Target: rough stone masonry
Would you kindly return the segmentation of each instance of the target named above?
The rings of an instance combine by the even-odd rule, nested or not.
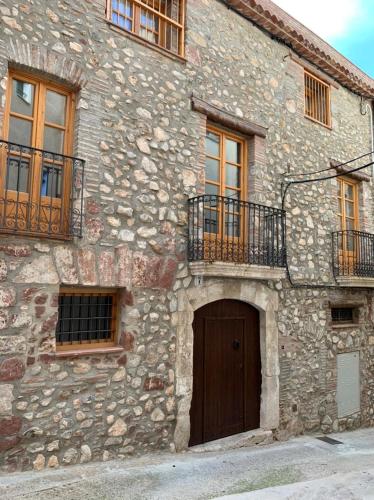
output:
[[[106,0],[0,0],[0,130],[3,122],[9,68],[18,68],[77,89],[73,155],[86,160],[83,237],[67,243],[18,235],[0,235],[0,460],[2,471],[52,467],[163,450],[181,450],[188,444],[192,370],[192,341],[188,333],[194,308],[203,304],[201,297],[253,299],[252,303],[264,309],[264,320],[272,334],[269,347],[267,395],[270,409],[275,406],[280,417],[274,422],[262,408],[267,426],[279,440],[305,432],[349,429],[374,424],[374,375],[373,292],[367,289],[293,289],[284,277],[273,281],[207,276],[199,283],[193,278],[187,260],[187,199],[204,191],[204,176],[206,116],[191,109],[191,94],[231,115],[267,128],[266,138],[250,137],[249,193],[251,201],[280,208],[282,174],[327,168],[332,158],[341,162],[371,150],[370,116],[362,114],[361,98],[335,81],[332,87],[332,129],[325,128],[304,118],[304,67],[291,56],[289,48],[218,0],[188,0],[186,14],[186,61],[166,55],[112,27],[105,18]],[[121,320],[117,351],[79,356],[56,356],[55,332],[58,315],[58,295],[60,285],[115,287],[121,290]],[[337,226],[337,183],[333,180],[293,190],[287,204],[290,265],[296,278],[327,284],[331,278],[330,234]],[[348,418],[338,419],[336,401],[336,354],[355,350],[360,351],[361,411]],[[355,304],[360,314],[356,325],[336,330],[331,323],[331,303]],[[360,183],[362,230],[372,231],[372,181]]]

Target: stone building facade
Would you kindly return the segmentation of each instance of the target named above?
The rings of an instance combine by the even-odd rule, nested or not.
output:
[[[374,95],[374,82],[270,1],[186,0],[184,17],[185,39],[179,55],[156,46],[108,21],[111,5],[104,0],[86,0],[20,1],[0,0],[0,162],[3,179],[9,160],[9,105],[11,76],[59,85],[75,97],[72,156],[85,160],[85,173],[75,187],[83,204],[82,233],[65,240],[49,234],[29,235],[21,227],[9,228],[5,196],[1,193],[0,276],[0,460],[3,471],[51,467],[162,450],[181,451],[189,447],[194,370],[193,364],[194,318],[197,310],[218,300],[243,301],[258,311],[261,360],[261,399],[257,440],[286,439],[303,432],[344,430],[374,424],[374,393],[373,272],[369,264],[366,276],[334,280],[330,233],[339,229],[338,178],[290,186],[286,197],[287,227],[286,241],[291,285],[283,265],[256,265],[222,256],[206,260],[204,253],[189,263],[189,199],[205,193],[206,135],[208,126],[239,135],[248,151],[245,163],[248,201],[280,209],[285,182],[297,175],[330,168],[332,161],[343,163],[372,151],[371,99]],[[59,293],[74,290],[108,290],[117,294],[119,316],[113,344],[58,349],[55,330],[59,321]],[[339,413],[337,393],[339,370],[338,355],[352,353],[359,357],[359,407],[349,414]],[[305,117],[305,69],[327,85],[331,94],[331,122],[327,127]],[[371,167],[347,177],[355,182],[361,232],[374,232]],[[349,309],[353,316],[349,322],[333,322],[330,308]],[[371,161],[368,156],[349,165],[357,168]]]

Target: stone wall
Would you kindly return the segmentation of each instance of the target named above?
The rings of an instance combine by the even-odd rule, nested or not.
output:
[[[176,380],[178,293],[195,288],[186,260],[187,198],[204,190],[204,138],[207,117],[191,110],[192,94],[229,113],[268,128],[266,141],[248,140],[257,153],[249,152],[251,200],[280,207],[283,172],[298,173],[327,167],[331,159],[346,160],[370,150],[369,116],[361,115],[360,98],[338,85],[332,87],[333,128],[329,130],[304,118],[303,68],[290,57],[290,50],[216,0],[187,0],[186,62],[160,53],[111,27],[105,20],[105,0],[62,0],[23,2],[3,0],[0,7],[0,131],[2,126],[8,67],[20,68],[76,88],[78,97],[75,130],[75,155],[87,161],[87,175],[84,189],[85,211],[83,238],[64,243],[5,235],[0,236],[0,438],[1,466],[6,470],[41,468],[163,449],[175,450],[174,433],[178,411],[183,403],[183,380]],[[336,333],[328,324],[330,292],[344,298],[350,291],[292,290],[286,281],[269,284],[279,295],[280,420],[276,435],[280,438],[310,430],[373,424],[373,359],[371,291],[354,292],[362,302],[362,321],[355,330]],[[121,325],[116,352],[71,358],[56,356],[55,333],[59,285],[118,287],[121,291]],[[330,233],[336,226],[336,181],[291,190],[287,203],[291,268],[296,277],[311,282],[331,283]],[[337,422],[334,394],[335,354],[353,347],[360,350],[362,359],[362,413],[351,421]],[[365,226],[371,222],[371,184],[364,182]],[[248,280],[245,287],[258,285]],[[176,398],[175,384],[181,384]],[[181,409],[188,415],[188,406]]]

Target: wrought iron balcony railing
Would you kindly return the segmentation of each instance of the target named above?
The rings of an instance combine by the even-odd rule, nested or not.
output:
[[[335,277],[359,277],[374,278],[374,234],[353,230],[345,230],[332,233],[332,247],[333,271]]]
[[[275,267],[285,267],[285,212],[279,209],[215,195],[202,195],[188,200],[189,212],[189,231],[188,256],[190,261],[218,261],[251,264]]]
[[[17,233],[61,239],[68,239],[74,236],[80,237],[82,232],[84,160],[0,140],[0,232]]]

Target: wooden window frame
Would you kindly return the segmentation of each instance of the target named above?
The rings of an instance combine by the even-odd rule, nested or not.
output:
[[[151,6],[144,3],[140,0],[127,0],[133,9],[133,17],[129,18],[124,15],[122,17],[132,20],[132,29],[129,30],[112,21],[112,15],[114,10],[112,7],[112,0],[106,0],[106,13],[107,21],[112,25],[124,32],[130,34],[139,40],[168,53],[174,56],[184,59],[185,53],[185,18],[186,0],[179,0],[180,21],[177,21],[160,12]],[[159,24],[158,35],[162,30],[161,26],[173,26],[178,32],[178,51],[176,52],[167,48],[164,40],[157,43],[147,39],[140,34],[141,27],[140,14],[142,9],[154,16],[154,19],[158,19]],[[146,30],[150,32],[155,30]],[[160,0],[153,0],[156,2]]]
[[[44,126],[51,126],[54,128],[64,129],[65,133],[64,147],[61,155],[71,156],[73,148],[73,137],[75,101],[75,93],[71,90],[61,85],[53,83],[46,79],[34,77],[26,73],[14,70],[10,70],[8,74],[8,79],[6,93],[6,101],[4,117],[4,137],[6,141],[9,135],[10,119],[11,116],[19,117],[34,122],[36,126],[33,127],[31,142],[30,148],[43,149],[43,136]],[[11,111],[12,81],[19,79],[35,86],[34,103],[34,112],[32,118]],[[50,90],[63,95],[67,96],[66,106],[65,127],[57,127],[57,124],[51,124],[44,121],[46,104],[46,90]]]
[[[304,69],[304,113],[305,117],[329,129],[332,129],[331,116],[331,85],[322,80],[312,73]],[[309,97],[313,102],[313,112],[308,112],[307,100]],[[312,82],[314,82],[314,87],[310,95],[307,94],[310,90],[307,84],[307,79]],[[324,89],[326,101],[325,107],[320,99],[324,96],[319,89]],[[324,114],[326,117],[326,121],[320,119]]]
[[[111,289],[96,287],[60,287],[59,296],[112,296],[114,300],[112,306],[112,321],[111,329],[112,331],[110,339],[97,342],[85,342],[75,341],[71,343],[56,343],[56,353],[87,351],[106,350],[104,349],[112,350],[113,347],[118,347],[118,335],[120,323],[120,294],[118,289]]]
[[[343,176],[337,178],[338,186],[338,216],[340,224],[340,230],[344,231],[347,230],[346,223],[347,218],[346,213],[345,201],[344,192],[343,186],[347,185],[352,186],[353,190],[353,197],[352,201],[354,205],[354,230],[360,230],[359,217],[359,181]],[[339,196],[339,183],[340,185],[340,192],[342,196]]]
[[[338,177],[338,212],[339,226],[341,233],[341,244],[339,250],[339,260],[349,271],[353,271],[356,260],[356,254],[357,238],[346,231],[359,231],[359,195],[358,190],[359,182],[346,177]],[[349,220],[353,220],[354,229],[348,229],[347,225],[346,204],[345,193],[345,186],[351,186],[353,189],[353,199],[348,199],[353,205],[353,217],[348,217]],[[340,191],[340,197],[339,194],[339,189]]]
[[[205,151],[205,157],[214,159],[219,161],[219,182],[209,181],[205,180],[204,187],[207,184],[218,186],[219,189],[218,196],[226,197],[225,192],[226,188],[237,191],[240,193],[239,201],[247,201],[247,176],[248,154],[248,142],[241,136],[217,127],[208,123],[206,129],[206,133],[211,132],[220,137],[220,143],[219,147],[220,151],[220,157],[215,157],[208,155]],[[225,174],[225,164],[227,163],[237,166],[240,166],[241,174],[240,179],[241,187],[240,189],[226,185]],[[240,164],[226,161],[226,154],[225,139],[233,140],[241,145],[241,160]],[[243,217],[240,217],[240,237],[234,236],[223,235],[223,230],[224,218],[221,213],[219,219],[220,223],[219,224],[218,233],[205,233],[205,238],[210,239],[223,238],[227,240],[238,239],[242,239],[245,237],[243,223]],[[219,208],[217,212],[221,212]]]
[[[234,165],[239,165],[241,169],[241,188],[239,189],[229,186],[227,186],[225,182],[221,182],[205,181],[205,183],[219,185],[219,196],[225,196],[225,188],[230,187],[228,188],[240,191],[241,194],[240,201],[246,201],[246,196],[247,192],[246,187],[246,169],[248,154],[248,145],[246,140],[241,136],[210,124],[208,124],[206,128],[206,133],[211,132],[219,136],[220,138],[220,147],[221,155],[219,158],[208,155],[205,152],[205,156],[219,161],[220,165],[220,181],[224,180],[225,167],[225,163],[235,164],[232,162],[226,161],[225,137],[241,144],[241,160],[240,164],[236,164]]]
[[[69,169],[64,176],[64,180],[61,189],[61,198],[41,194],[41,184],[43,167],[51,162],[46,158],[42,163],[40,154],[32,150],[44,150],[44,135],[45,127],[64,131],[64,136],[62,153],[55,153],[53,157],[71,157],[73,149],[73,135],[75,112],[75,92],[64,86],[54,83],[47,79],[39,78],[24,72],[15,70],[9,70],[7,84],[3,132],[5,141],[9,140],[11,116],[33,123],[30,140],[30,145],[23,144],[26,150],[30,148],[31,154],[29,154],[31,168],[29,173],[28,186],[28,192],[8,190],[17,194],[17,198],[25,198],[32,204],[39,206],[43,197],[51,198],[53,200],[52,207],[70,207],[72,165],[69,161]],[[31,117],[11,110],[13,85],[13,80],[19,80],[34,86],[34,103]],[[61,125],[46,121],[46,100],[48,90],[57,93],[66,97],[65,124]],[[7,163],[4,150],[0,157],[0,198],[6,189],[6,173]],[[53,238],[53,234],[45,234],[38,232],[39,237]],[[52,160],[56,166],[58,161]],[[60,166],[64,167],[63,159]]]

